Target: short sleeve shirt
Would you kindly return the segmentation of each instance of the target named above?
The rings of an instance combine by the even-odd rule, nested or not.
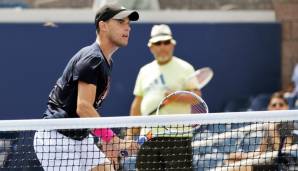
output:
[[[76,112],[76,108],[78,91],[78,81],[82,81],[89,84],[93,84],[97,86],[96,93],[96,98],[93,105],[96,108],[98,108],[105,97],[107,93],[108,88],[110,79],[110,74],[112,69],[112,65],[113,64],[109,65],[102,53],[97,43],[93,43],[93,44],[82,49],[76,54],[73,56],[67,65],[62,75],[56,83],[49,96],[48,107],[44,117],[49,118],[74,118],[79,117]]]
[[[112,68],[112,62],[109,64],[103,54],[98,44],[95,42],[91,45],[83,48],[78,52],[74,55],[68,63],[63,73],[56,83],[49,96],[48,105],[46,112],[44,114],[44,118],[75,118],[79,117],[76,111],[77,106],[78,86],[78,82],[81,81],[90,84],[96,85],[96,97],[93,106],[97,109],[107,94],[110,81],[110,76]]]
[[[134,95],[142,97],[141,110],[141,115],[147,115],[152,113],[157,107],[161,101],[164,97],[165,92],[169,89],[174,90],[192,90],[184,84],[183,84],[190,75],[194,73],[194,69],[192,65],[185,61],[177,57],[173,57],[171,61],[164,65],[160,65],[155,61],[148,64],[141,68],[137,78],[135,87],[134,91]],[[177,114],[190,113],[192,107],[188,104],[182,103],[177,103],[173,102],[163,107],[159,112],[160,115],[165,114]],[[187,137],[192,136],[188,133],[184,134],[179,134],[165,133],[165,131],[171,129],[159,128],[146,128],[141,130],[141,134],[144,135],[150,130],[153,134],[160,137]],[[184,131],[191,130],[191,127],[184,126],[178,126],[175,128],[179,131]]]
[[[143,98],[141,105],[141,111],[142,115],[147,115],[158,106],[159,102],[163,99],[165,91],[168,89],[175,90],[189,90],[192,88],[187,87],[183,84],[190,75],[194,73],[194,69],[192,65],[185,61],[177,57],[173,57],[173,59],[168,63],[164,65],[160,65],[155,61],[152,62],[146,65],[141,68],[137,78],[134,90],[134,95],[139,96]],[[179,113],[191,113],[184,107],[180,104],[167,105],[167,107],[171,108]]]

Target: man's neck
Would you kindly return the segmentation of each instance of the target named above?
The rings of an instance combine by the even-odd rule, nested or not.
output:
[[[170,59],[165,61],[160,61],[156,60],[158,64],[162,66],[165,65],[166,65],[172,61],[173,57],[170,57],[172,58],[168,58]]]
[[[113,53],[119,48],[108,41],[102,38],[101,38],[98,36],[96,40],[96,42],[97,42],[99,46],[102,51],[103,54],[109,63],[110,63]]]

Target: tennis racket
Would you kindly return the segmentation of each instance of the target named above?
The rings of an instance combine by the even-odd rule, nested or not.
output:
[[[177,103],[177,104],[181,104],[183,105],[178,107],[186,108],[190,114],[204,114],[210,112],[206,103],[201,97],[194,93],[190,91],[176,91],[166,96],[159,104],[156,111],[156,115],[159,115],[162,108],[162,114],[183,114],[176,111],[175,112],[175,106],[174,110],[166,108],[165,106],[175,103],[174,105]],[[139,144],[143,144],[144,142],[148,141],[153,138],[162,135],[168,135],[172,136],[173,135],[175,136],[179,134],[192,134],[195,130],[200,128],[200,124],[188,125],[184,126],[179,124],[175,125],[172,125],[156,127],[156,128],[152,127],[145,130],[145,135],[140,135],[137,141]]]
[[[189,91],[176,91],[166,96],[159,104],[156,111],[156,115],[159,115],[160,113],[161,108],[162,108],[167,105],[174,102],[177,103],[183,103],[190,106],[190,114],[195,114],[208,113],[209,111],[208,107],[205,101],[199,96],[193,92]],[[164,109],[163,112],[163,114],[183,114],[174,112],[176,111]]]
[[[199,90],[206,86],[210,81],[213,77],[214,73],[212,69],[209,67],[203,67],[203,68],[196,70],[194,73],[187,77],[187,78],[183,84],[184,84],[184,87],[186,87],[189,89],[199,89]],[[156,108],[150,112],[149,113],[148,115],[151,115],[156,114],[158,108]],[[161,79],[164,86],[165,85],[165,81],[163,77],[163,75],[161,75]],[[160,108],[164,106],[163,104]]]
[[[212,69],[209,67],[204,67],[202,68],[197,70],[187,78],[184,84],[185,87],[189,87],[199,89],[201,89],[206,86],[213,77],[214,73]]]
[[[170,94],[163,99],[158,106],[156,113],[156,115],[160,115],[160,114],[162,108],[162,114],[182,114],[184,113],[179,113],[179,108],[187,108],[190,114],[204,114],[209,112],[208,106],[204,100],[201,97],[194,93],[189,91],[177,91],[175,92]],[[199,129],[200,125],[196,124],[197,125],[185,126],[189,128],[182,128],[178,125],[168,126],[163,127],[165,131],[164,130],[164,134],[176,135],[177,134],[189,134],[196,130],[197,129]],[[174,106],[168,108],[164,106],[167,106],[171,104],[171,103],[175,103]],[[179,104],[182,106],[178,106],[177,111],[176,109],[177,105],[175,104]]]

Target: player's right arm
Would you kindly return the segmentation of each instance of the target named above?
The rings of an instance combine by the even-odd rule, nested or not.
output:
[[[76,111],[79,116],[82,117],[98,117],[100,116],[96,110],[93,106],[94,100],[95,102],[96,90],[96,86],[93,84],[89,84],[82,81],[79,81],[78,84],[78,92],[77,103],[77,107]]]
[[[135,97],[132,103],[130,110],[130,116],[140,116],[141,114],[141,110],[142,96],[135,96]],[[140,129],[138,128],[128,128],[127,131],[126,139],[131,140],[132,140],[134,135],[139,135],[140,133]]]
[[[97,82],[100,82],[98,75],[98,71],[100,66],[103,61],[103,59],[96,56],[95,56],[90,55],[85,57],[78,60],[73,69],[73,74],[72,78],[73,80],[78,82],[78,87],[77,104],[76,111],[80,118],[81,117],[98,117],[100,116],[96,109],[93,105],[95,101],[96,97]]]
[[[132,141],[126,141],[122,140],[112,132],[112,130],[108,128],[98,128],[100,129],[95,129],[93,130],[93,134],[99,137],[102,141],[101,143],[103,152],[105,152],[106,156],[107,157],[112,161],[113,165],[117,168],[119,163],[118,164],[118,159],[120,152],[120,151],[124,150],[128,152],[129,155],[136,153],[137,149],[139,148],[137,143],[136,143]],[[100,116],[93,106],[93,103],[95,99],[96,90],[96,86],[94,84],[90,84],[80,81],[79,80],[78,87],[78,91],[77,110],[77,114],[81,117],[98,117]]]

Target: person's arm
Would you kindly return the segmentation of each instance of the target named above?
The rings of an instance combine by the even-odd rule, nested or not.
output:
[[[141,109],[142,97],[140,96],[135,96],[135,97],[132,103],[130,110],[130,115],[133,116],[140,116],[141,114]]]
[[[130,141],[126,141],[122,140],[112,132],[112,130],[108,128],[101,128],[97,129],[94,129],[92,134],[96,135],[102,139],[103,141],[101,144],[103,148],[102,150],[105,152],[107,157],[111,159],[112,163],[116,166],[118,165],[118,157],[120,153],[121,150],[125,150],[130,154],[135,153],[138,148],[138,144],[134,142]],[[80,81],[79,80],[78,87],[78,91],[77,110],[77,114],[81,117],[100,117],[99,113],[97,112],[93,106],[94,101],[95,99],[96,91],[96,87],[94,84],[90,84]]]
[[[240,160],[252,159],[256,158],[261,155],[261,154],[266,152],[270,143],[269,143],[271,138],[273,137],[269,136],[274,132],[274,129],[272,129],[274,125],[269,125],[269,127],[268,128],[264,128],[268,133],[267,135],[263,136],[260,142],[259,146],[255,151],[247,152],[239,151],[234,153],[230,153],[227,162],[233,163]]]
[[[78,83],[78,92],[77,103],[77,107],[76,111],[79,116],[82,117],[100,117],[99,113],[96,110],[93,105],[94,101],[95,101],[96,91],[96,87],[94,84],[90,84],[80,81]]]
[[[229,162],[234,161],[234,162],[237,161],[247,159],[252,159],[261,154],[259,150],[255,150],[257,151],[249,152],[240,152],[230,153],[228,158]]]
[[[96,86],[93,84],[89,84],[82,81],[79,81],[78,84],[78,90],[77,107],[77,111],[76,109],[77,114],[81,117],[100,117],[100,115],[96,110],[93,105],[93,104],[95,100],[96,92]],[[114,141],[114,140],[118,142],[119,140],[119,138],[115,136],[113,135],[115,135],[111,129],[107,128],[101,128],[99,129],[95,129],[93,130],[93,134],[99,137],[105,141],[107,142]]]
[[[135,96],[135,97],[132,103],[130,110],[130,116],[140,116],[141,114],[141,109],[142,97],[140,96]],[[139,135],[140,133],[140,128],[128,128],[127,131],[126,139],[131,140],[132,140],[134,135]]]

